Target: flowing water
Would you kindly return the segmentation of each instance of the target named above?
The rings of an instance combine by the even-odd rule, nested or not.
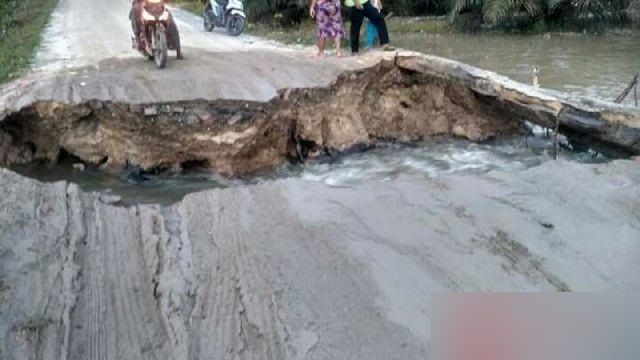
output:
[[[461,140],[445,139],[433,140],[414,145],[384,144],[360,153],[345,155],[329,161],[312,161],[304,165],[284,165],[274,171],[247,179],[228,180],[203,171],[189,171],[177,174],[109,173],[93,169],[82,171],[75,170],[71,161],[48,167],[41,164],[16,165],[13,169],[21,174],[48,182],[62,180],[72,181],[85,190],[120,196],[123,203],[157,203],[168,204],[181,200],[186,194],[206,189],[255,184],[269,180],[295,177],[322,182],[330,186],[353,186],[365,180],[388,181],[402,174],[432,178],[450,174],[474,174],[497,170],[508,171],[528,168],[552,159],[553,143],[541,128],[535,128],[532,136],[495,141],[479,144]],[[561,148],[559,156],[581,162],[595,162],[606,161],[606,157],[594,152],[580,152],[569,149],[566,145]]]
[[[73,169],[71,163],[48,167],[37,164],[16,167],[17,172],[45,181],[68,180],[79,184],[83,189],[121,196],[124,203],[153,202],[168,204],[180,200],[184,195],[199,190],[257,183],[270,179],[296,177],[323,182],[331,186],[352,186],[364,180],[388,181],[401,174],[432,177],[455,173],[480,173],[495,170],[509,171],[531,167],[551,159],[552,143],[538,128],[532,137],[477,144],[459,140],[435,140],[412,146],[385,144],[365,152],[341,157],[330,162],[314,162],[301,166],[287,165],[271,173],[245,180],[228,180],[204,172],[188,172],[170,175],[111,174],[90,169],[82,172]],[[397,36],[394,41],[398,46],[454,59],[502,74],[522,82],[531,82],[533,66],[538,67],[541,86],[585,96],[612,99],[616,97],[640,68],[640,34],[594,36],[570,34],[543,36],[449,34],[445,35],[416,35]],[[589,152],[577,152],[564,148],[560,155],[578,161],[592,162],[605,160],[602,156]]]
[[[545,35],[452,34],[435,35],[413,34],[394,37],[393,41],[397,46],[439,56],[453,59],[501,74],[518,81],[531,84],[533,67],[539,68],[539,80],[542,87],[568,92],[576,95],[594,97],[611,100],[617,97],[640,69],[640,33],[633,32],[622,35],[549,34]]]

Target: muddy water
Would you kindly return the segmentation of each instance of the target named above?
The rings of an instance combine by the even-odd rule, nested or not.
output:
[[[477,35],[458,34],[428,35],[420,34],[396,36],[393,41],[400,47],[458,60],[478,67],[496,72],[521,82],[532,83],[532,67],[537,66],[540,72],[539,77],[541,86],[583,96],[613,100],[621,92],[636,73],[640,72],[640,32],[624,35],[605,35],[557,34],[533,36],[513,35]]]
[[[413,146],[386,144],[370,151],[347,156],[329,163],[317,163],[306,166],[300,175],[305,179],[319,181],[331,186],[351,186],[370,179],[381,181],[391,180],[401,174],[415,175],[433,178],[449,174],[477,174],[495,170],[502,171],[510,171],[530,168],[552,159],[552,143],[544,135],[534,137],[495,141],[479,144],[461,140],[432,141]],[[606,161],[605,157],[594,152],[579,152],[564,148],[559,156],[581,162],[595,162]]]
[[[170,204],[180,200],[189,193],[212,188],[222,188],[261,183],[269,180],[296,177],[340,187],[354,186],[364,181],[389,181],[402,174],[433,178],[448,174],[477,174],[495,170],[506,171],[530,168],[552,159],[552,142],[540,128],[535,128],[532,136],[477,144],[462,140],[443,139],[430,141],[415,145],[383,144],[364,152],[346,155],[329,161],[315,161],[302,165],[285,165],[274,171],[245,179],[230,180],[199,171],[189,171],[178,174],[140,174],[136,172],[110,173],[93,169],[82,171],[74,170],[72,162],[65,162],[55,166],[44,166],[40,164],[32,164],[13,167],[18,173],[47,182],[66,180],[76,183],[84,190],[119,196],[124,204],[143,203],[155,203]],[[560,149],[559,156],[580,162],[596,162],[607,161],[606,157],[594,152],[577,152],[565,146]]]
[[[304,166],[284,166],[271,173],[244,180],[228,180],[207,173],[189,172],[176,175],[164,175],[108,174],[90,169],[82,172],[73,169],[71,163],[50,167],[34,164],[15,168],[19,173],[45,181],[67,180],[79,184],[83,189],[121,196],[124,203],[174,203],[189,193],[210,188],[221,188],[261,182],[271,179],[298,177],[335,186],[352,186],[367,180],[388,181],[401,174],[411,174],[428,178],[457,173],[480,173],[494,170],[509,171],[533,167],[551,159],[551,142],[540,130],[533,137],[478,144],[454,140],[432,141],[413,146],[387,144],[363,153],[349,155],[327,162],[310,163]],[[531,82],[533,66],[540,68],[539,80],[542,86],[579,95],[611,99],[616,97],[636,72],[640,71],[640,33],[628,35],[614,35],[592,36],[579,34],[542,36],[449,34],[445,35],[407,35],[394,37],[394,41],[398,46],[458,60],[499,73],[525,83]],[[583,162],[603,161],[603,157],[594,154],[563,149],[560,156]]]

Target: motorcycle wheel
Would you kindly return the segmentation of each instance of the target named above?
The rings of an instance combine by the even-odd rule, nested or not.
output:
[[[159,69],[165,68],[167,63],[168,55],[168,47],[166,35],[165,31],[157,30],[155,34],[156,38],[156,45],[153,51],[153,58],[156,65]]]
[[[241,34],[243,30],[245,21],[244,17],[240,16],[236,14],[237,15],[231,15],[228,20],[227,23],[226,29],[228,34],[232,36],[237,36]]]
[[[209,19],[207,14],[204,14],[203,16],[203,20],[204,30],[208,32],[210,32],[214,29],[214,25]]]

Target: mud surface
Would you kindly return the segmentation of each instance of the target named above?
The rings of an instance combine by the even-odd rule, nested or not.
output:
[[[589,165],[560,160],[528,169],[430,177],[409,173],[381,181],[364,179],[356,184],[331,185],[295,178],[193,193],[173,205],[123,205],[118,197],[82,191],[65,181],[45,184],[0,168],[0,359],[425,359],[431,351],[430,294],[436,291],[639,291],[640,285],[640,165],[632,160]],[[558,119],[588,135],[636,147],[640,116],[628,109],[529,88],[461,64],[432,58],[422,62],[385,63],[368,73],[362,69],[376,64],[387,55],[373,54],[354,59],[314,61],[309,50],[291,50],[248,37],[236,39],[200,31],[198,18],[175,10],[189,58],[182,63],[171,59],[168,70],[160,72],[128,49],[127,1],[62,0],[31,75],[0,88],[0,152],[4,164],[69,157],[99,166],[133,164],[147,169],[204,167],[235,176],[271,167],[291,158],[296,161],[342,152],[384,140],[415,141],[435,135],[452,135],[478,140],[518,131],[525,118],[548,127]],[[345,70],[354,71],[336,79]]]
[[[190,358],[331,359],[352,358],[383,359],[417,359],[426,357],[430,342],[429,294],[434,291],[627,291],[640,289],[640,192],[640,167],[633,161],[618,161],[601,165],[583,165],[553,161],[529,170],[471,176],[447,176],[427,181],[411,176],[341,188],[295,179],[193,194],[171,207],[148,205],[119,207],[108,197],[84,193],[68,183],[42,184],[3,170],[0,181],[13,185],[0,187],[0,315],[0,353],[3,358]]]

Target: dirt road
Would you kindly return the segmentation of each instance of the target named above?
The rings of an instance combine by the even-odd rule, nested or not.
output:
[[[16,109],[36,99],[50,99],[68,102],[79,102],[90,99],[141,102],[222,98],[256,100],[267,100],[276,94],[276,90],[285,87],[306,87],[327,85],[342,71],[372,64],[384,54],[376,54],[355,59],[327,59],[321,62],[314,59],[311,49],[292,49],[250,36],[230,37],[218,29],[209,34],[203,30],[201,18],[180,9],[171,8],[179,26],[186,60],[178,61],[172,56],[167,69],[160,70],[130,47],[130,27],[128,19],[130,0],[100,0],[87,2],[82,0],[61,0],[50,25],[44,36],[43,46],[36,56],[33,73],[0,89],[0,101],[4,101],[6,109]]]
[[[431,347],[431,293],[439,291],[640,291],[640,168],[635,161],[619,161],[593,166],[558,160],[527,170],[429,178],[410,174],[383,182],[367,181],[352,187],[332,187],[319,182],[289,179],[191,194],[172,206],[140,205],[122,207],[114,197],[84,192],[69,182],[44,184],[0,168],[0,359],[426,359]],[[203,33],[198,18],[175,9],[188,60],[171,62],[163,72],[130,50],[126,0],[61,0],[32,73],[2,89],[0,101],[6,110],[39,98],[78,101],[94,98],[135,102],[196,98],[236,98],[265,100],[281,87],[323,85],[343,69],[364,66],[379,55],[341,61],[312,59],[310,50],[288,49],[246,36],[234,39],[220,33]]]

